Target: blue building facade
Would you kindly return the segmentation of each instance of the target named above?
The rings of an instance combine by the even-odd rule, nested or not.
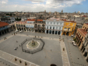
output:
[[[9,28],[8,23],[2,22],[0,22],[0,36],[5,34],[9,32]]]

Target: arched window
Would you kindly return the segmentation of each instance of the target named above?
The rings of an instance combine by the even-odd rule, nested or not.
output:
[[[51,23],[52,25],[52,22]]]
[[[53,28],[54,30],[54,27]]]
[[[58,65],[52,64],[49,66],[56,66]]]
[[[50,28],[51,30],[51,25]]]

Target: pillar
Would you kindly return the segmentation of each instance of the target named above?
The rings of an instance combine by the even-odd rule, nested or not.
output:
[[[27,33],[27,28],[25,28],[26,30]]]
[[[55,32],[54,30],[54,36],[55,34],[56,30]]]
[[[49,35],[49,31],[48,29],[48,33]]]
[[[16,32],[18,30],[16,26]]]
[[[45,33],[46,35],[46,31],[45,29]]]
[[[60,35],[62,35],[62,31],[60,31]]]

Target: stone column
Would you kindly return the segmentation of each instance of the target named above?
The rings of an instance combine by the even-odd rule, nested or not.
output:
[[[57,30],[57,34],[58,36],[58,32]]]
[[[45,29],[45,33],[46,35],[46,31]]]
[[[62,33],[62,31],[60,31],[60,36]]]
[[[25,27],[26,31],[27,33],[27,29]]]
[[[24,30],[25,32],[25,28],[23,28]]]
[[[56,30],[55,32],[54,30],[54,36],[55,34]]]
[[[83,54],[84,57],[85,51],[81,54]]]

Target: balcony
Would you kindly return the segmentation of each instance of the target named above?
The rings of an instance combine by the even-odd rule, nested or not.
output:
[[[82,40],[76,32],[76,35],[81,42],[82,42]]]
[[[68,32],[72,30],[70,29],[64,29],[64,31],[68,31]]]
[[[64,31],[68,31],[68,29],[64,29]]]

